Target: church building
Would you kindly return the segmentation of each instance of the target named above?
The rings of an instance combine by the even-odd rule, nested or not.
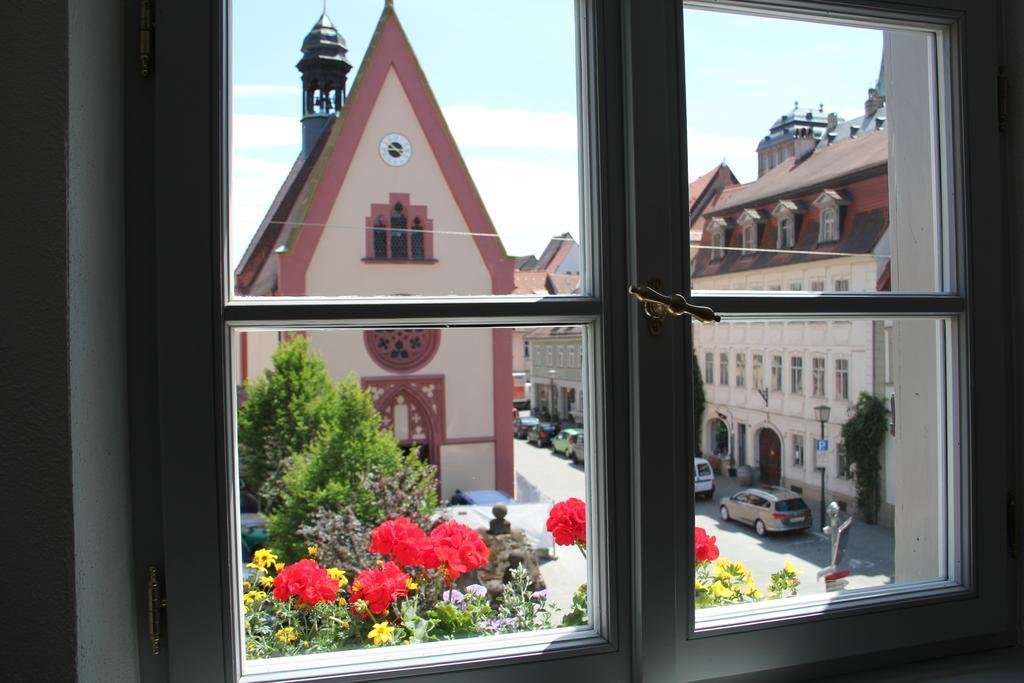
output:
[[[344,39],[324,12],[302,44],[302,57],[297,65],[302,81],[302,150],[235,271],[235,294],[240,297],[430,296],[510,294],[514,289],[514,261],[505,251],[391,2],[387,2],[349,92],[345,89],[351,67]],[[487,328],[439,329],[308,330],[304,332],[336,381],[352,374],[370,392],[385,423],[404,447],[420,446],[420,455],[438,467],[441,497],[449,498],[456,489],[498,489],[514,496],[512,440],[512,330]],[[263,373],[284,333],[249,331],[237,335],[235,373],[239,384]]]

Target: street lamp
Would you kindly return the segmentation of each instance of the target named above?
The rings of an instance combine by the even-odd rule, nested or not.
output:
[[[826,482],[826,467],[822,466],[817,468],[820,473],[820,504],[819,517],[821,525],[824,526],[826,501],[825,500],[826,496],[825,492]],[[825,426],[829,419],[831,409],[829,405],[819,405],[814,408],[815,417],[820,422],[821,428],[821,440],[825,441]]]

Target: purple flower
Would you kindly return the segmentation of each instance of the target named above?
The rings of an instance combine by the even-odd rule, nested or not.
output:
[[[488,592],[486,587],[480,584],[473,584],[466,586],[466,592],[473,595],[477,596],[482,597],[486,596]]]
[[[455,604],[459,604],[463,602],[464,594],[456,589],[452,589],[443,592],[442,599],[451,602]]]
[[[548,592],[547,588],[542,590],[531,593],[531,599],[537,600],[544,599],[548,598]]]

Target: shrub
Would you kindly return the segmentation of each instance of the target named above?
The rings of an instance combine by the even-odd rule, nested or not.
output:
[[[285,475],[282,501],[267,520],[271,544],[280,555],[290,561],[303,555],[305,548],[299,529],[311,523],[320,510],[338,512],[349,509],[362,524],[373,525],[394,513],[385,506],[391,502],[377,499],[373,488],[364,485],[363,477],[368,471],[379,477],[397,477],[412,470],[413,477],[399,477],[402,482],[412,482],[411,495],[423,495],[427,481],[431,482],[431,492],[424,499],[424,513],[428,514],[436,508],[436,497],[432,491],[433,471],[421,463],[415,455],[405,456],[390,432],[381,431],[381,419],[368,392],[361,390],[352,377],[336,385],[328,410],[328,418],[317,437],[309,446],[305,454],[294,458],[292,466]]]
[[[424,529],[429,529],[437,515],[436,468],[420,461],[416,453],[409,453],[396,474],[385,475],[378,468],[360,476],[358,486],[377,502],[379,509],[386,511],[388,517],[404,517]],[[369,551],[366,540],[372,528],[385,518],[363,522],[350,507],[340,509],[319,508],[298,531],[304,545],[316,546],[319,550],[318,558],[326,564],[351,571],[372,564],[376,556]]]
[[[310,351],[308,339],[297,335],[282,343],[273,354],[273,367],[245,385],[246,398],[238,410],[238,434],[241,474],[247,485],[260,498],[264,512],[271,512],[280,504],[284,486],[284,479],[296,455],[304,453],[331,419],[336,390],[319,355]]]
[[[871,524],[876,522],[881,499],[881,464],[880,452],[888,426],[888,412],[883,399],[866,393],[861,393],[855,406],[854,414],[842,428],[842,435],[849,461],[852,467],[857,493],[857,503],[864,520]]]

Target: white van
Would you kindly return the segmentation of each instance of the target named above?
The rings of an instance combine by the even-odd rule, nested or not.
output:
[[[713,471],[709,462],[705,458],[694,457],[694,488],[697,498],[713,499],[715,491],[715,480]]]

